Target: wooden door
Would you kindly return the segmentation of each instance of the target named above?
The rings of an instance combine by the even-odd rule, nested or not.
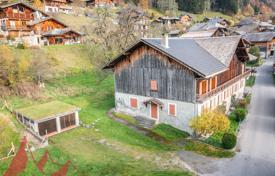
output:
[[[151,117],[155,119],[158,119],[158,105],[153,103],[151,103]]]

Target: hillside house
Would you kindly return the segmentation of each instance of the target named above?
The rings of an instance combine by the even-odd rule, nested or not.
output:
[[[1,28],[0,33],[2,38],[13,38],[19,42],[23,42],[31,46],[36,46],[56,44],[71,44],[80,43],[82,40],[82,34],[71,29],[63,23],[43,12],[34,8],[28,4],[21,2],[17,2],[19,3],[15,3],[3,6],[0,6],[0,12]]]
[[[200,114],[208,109],[213,109],[221,105],[225,105],[228,110],[233,96],[242,97],[244,90],[246,77],[250,75],[250,71],[245,68],[245,63],[248,59],[248,55],[246,49],[245,44],[240,36],[201,38],[192,39],[170,38],[166,37],[162,39],[142,39],[127,49],[120,55],[105,66],[104,69],[113,69],[115,77],[115,110],[119,112],[126,113],[137,117],[141,116],[147,119],[153,120],[157,123],[164,123],[169,124],[179,129],[191,132],[188,124],[190,119]]]
[[[44,45],[63,44],[72,44],[81,43],[82,39],[82,34],[69,28],[67,25],[52,17],[48,17],[43,19],[30,22],[28,25],[33,31],[36,35],[40,36],[38,45],[42,43]]]
[[[44,0],[45,8],[45,12],[52,13],[58,13],[60,12],[68,14],[72,13],[72,7],[68,5],[67,0]]]
[[[15,113],[18,120],[20,122],[31,132],[39,136],[47,136],[47,137],[66,131],[74,128],[79,126],[79,114],[80,108],[72,105],[57,101],[53,101],[46,103],[27,107],[15,110]]]
[[[266,58],[271,56],[275,56],[275,32],[260,32],[256,33],[249,33],[245,35],[244,34],[244,39],[245,39],[251,43],[251,44],[259,47],[261,52],[263,52],[264,53]]]
[[[183,24],[188,26],[191,25],[193,19],[190,15],[186,14],[182,14],[180,17],[180,22]]]
[[[27,22],[28,23],[32,21],[42,19],[47,17],[49,16],[45,13],[41,11],[34,8],[27,4],[22,2],[17,2],[19,3],[14,3],[6,5],[0,6],[0,14],[1,28],[0,33],[2,37],[6,37],[8,36],[12,37],[29,36],[32,30],[32,29],[27,26]]]

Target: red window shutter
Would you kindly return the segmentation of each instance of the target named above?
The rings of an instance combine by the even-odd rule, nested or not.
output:
[[[169,104],[169,115],[174,116],[176,116],[176,109],[175,104]]]
[[[158,90],[157,81],[155,80],[151,80],[150,85],[152,91],[157,91]]]
[[[130,101],[130,106],[133,108],[137,108],[137,99],[135,98],[131,98]]]

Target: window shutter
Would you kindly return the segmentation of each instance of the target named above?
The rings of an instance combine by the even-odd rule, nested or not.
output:
[[[158,90],[157,81],[155,80],[151,80],[150,85],[152,91],[157,91]]]
[[[169,115],[174,116],[176,116],[176,105],[174,104],[169,104]]]
[[[137,99],[135,98],[131,98],[130,101],[130,106],[133,108],[137,108]]]

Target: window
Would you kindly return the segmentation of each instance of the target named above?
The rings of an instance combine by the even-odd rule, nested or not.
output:
[[[155,80],[151,80],[150,85],[152,91],[157,91],[158,90],[157,81]]]
[[[168,106],[169,106],[168,113],[170,116],[176,116],[176,104],[169,103]]]
[[[130,98],[130,106],[133,108],[137,108],[137,99],[135,98]]]
[[[20,6],[19,7],[19,12],[22,13],[24,12],[24,8]]]

